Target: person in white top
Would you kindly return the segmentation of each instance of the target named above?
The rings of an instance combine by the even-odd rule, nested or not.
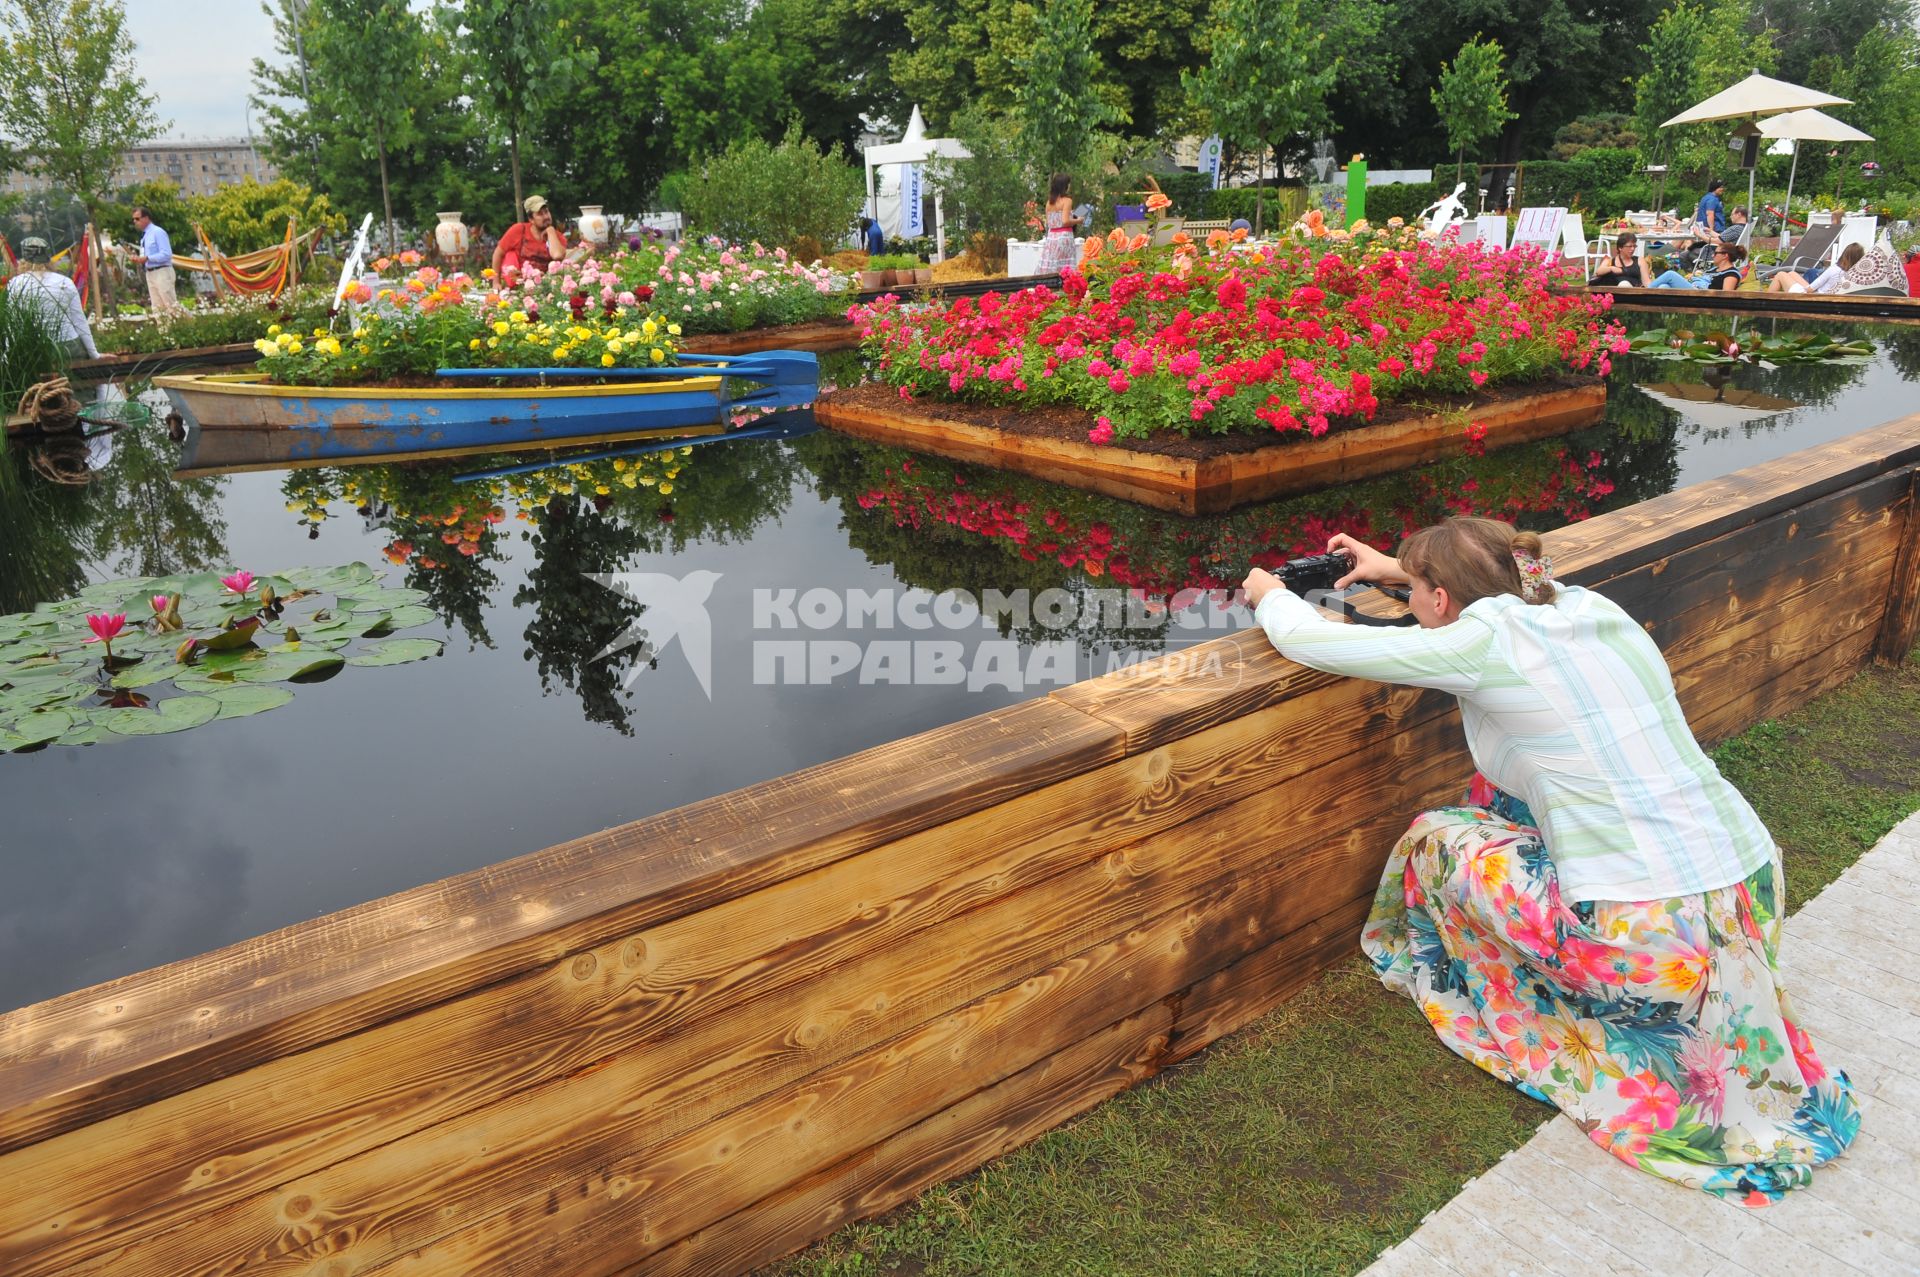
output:
[[[22,268],[7,284],[9,300],[16,303],[25,302],[37,306],[58,341],[63,343],[72,357],[98,358],[99,354],[78,290],[70,278],[49,269],[49,250],[45,239],[29,237],[22,241],[20,257]]]
[[[1490,519],[1456,518],[1412,535],[1394,558],[1343,534],[1328,543],[1353,561],[1340,586],[1359,580],[1408,586],[1417,630],[1336,623],[1258,568],[1244,583],[1256,619],[1282,654],[1314,669],[1453,692],[1477,770],[1466,804],[1421,814],[1392,851],[1360,943],[1385,984],[1414,998],[1449,1049],[1567,1113],[1595,1142],[1634,1166],[1747,1205],[1763,1205],[1810,1181],[1815,1166],[1844,1152],[1859,1130],[1860,1112],[1845,1074],[1828,1072],[1794,1018],[1776,966],[1784,901],[1780,853],[1749,805],[1720,775],[1688,730],[1664,658],[1639,623],[1599,593],[1554,582],[1538,536]]]
[[[1866,251],[1862,245],[1852,243],[1841,254],[1838,260],[1817,273],[1810,271],[1805,274],[1792,271],[1781,271],[1769,280],[1767,291],[1781,293],[1807,293],[1824,294],[1838,292],[1845,279],[1846,273],[1857,264]]]

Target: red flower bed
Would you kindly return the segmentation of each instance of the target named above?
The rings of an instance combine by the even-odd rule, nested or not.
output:
[[[1627,344],[1622,328],[1603,319],[1612,298],[1551,293],[1560,267],[1530,249],[1496,252],[1391,233],[1357,238],[1338,247],[1295,245],[1251,249],[1181,242],[1169,252],[1090,251],[1081,271],[1066,271],[1059,291],[1042,286],[924,309],[904,308],[891,297],[852,309],[881,378],[902,394],[1007,405],[1066,404],[1095,414],[1094,442],[1170,429],[1183,433],[1274,430],[1312,436],[1372,419],[1381,401],[1432,392],[1470,392],[1489,383],[1533,381],[1575,369],[1605,373]]]

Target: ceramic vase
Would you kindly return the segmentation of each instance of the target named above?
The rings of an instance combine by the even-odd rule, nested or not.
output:
[[[436,244],[442,255],[449,257],[459,256],[466,252],[469,244],[469,231],[462,222],[460,211],[443,211],[438,213],[439,223],[434,229]]]

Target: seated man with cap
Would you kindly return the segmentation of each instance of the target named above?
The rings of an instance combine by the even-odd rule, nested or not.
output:
[[[10,303],[31,304],[39,311],[55,338],[65,346],[70,357],[98,358],[99,354],[77,287],[68,276],[49,269],[49,246],[43,238],[29,237],[21,241],[21,270],[7,284],[6,289]]]
[[[538,194],[526,198],[524,204],[527,220],[516,223],[503,234],[494,251],[492,265],[496,277],[512,281],[524,266],[533,266],[544,274],[556,260],[566,257],[568,247],[564,235],[556,225],[546,199]]]

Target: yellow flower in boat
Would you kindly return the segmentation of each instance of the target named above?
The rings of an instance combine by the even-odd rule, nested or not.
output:
[[[509,324],[503,321],[496,321],[492,326],[493,332],[499,336],[504,336],[508,334],[510,330]]]
[[[682,333],[682,329],[679,324],[675,323],[667,325],[667,330],[670,336],[679,337]]]
[[[603,367],[613,367],[616,362],[615,356],[610,353],[602,354],[601,361]]]
[[[639,478],[639,482],[644,485],[651,487],[655,486],[658,481],[657,476],[642,474]]]
[[[486,344],[489,349],[497,349],[499,346],[499,337],[488,338]]]
[[[624,351],[624,347],[619,340],[608,341],[606,348],[610,355],[618,355]]]
[[[257,352],[265,356],[275,355],[278,351],[277,345],[272,341],[263,338],[255,341],[254,346]]]
[[[564,344],[553,347],[551,352],[555,358],[564,359],[568,353],[568,348]]]
[[[569,337],[575,342],[589,340],[593,335],[591,330],[575,325],[566,330]]]
[[[509,316],[510,322],[518,324],[525,324],[529,322],[527,315],[524,311],[514,311]]]
[[[477,350],[481,348],[482,343],[479,338],[470,339],[469,350]]]
[[[657,491],[664,495],[669,494],[673,491],[673,485],[669,482],[662,481],[657,486]]]
[[[621,483],[625,488],[632,489],[636,487],[640,477],[635,473],[630,472],[621,476]]]
[[[663,362],[665,357],[664,353],[659,347],[655,347],[650,350],[650,359],[655,363]]]
[[[266,331],[266,336],[270,338],[278,337],[283,331],[280,325],[275,324],[269,326]]]
[[[356,339],[364,338],[366,330],[362,327],[357,327],[352,331],[352,336]]]
[[[650,317],[642,324],[642,331],[646,337],[651,338],[658,332],[658,326],[655,320]]]
[[[620,458],[613,461],[613,469],[617,472],[623,472],[628,468],[628,464],[624,458]]]
[[[342,349],[338,341],[330,337],[322,337],[316,341],[316,349],[321,353],[330,357],[338,356]]]
[[[596,484],[594,492],[598,495],[609,495],[611,491],[610,487],[605,484]]]
[[[296,354],[302,353],[304,346],[299,340],[295,339],[288,342],[286,346],[287,353]]]

